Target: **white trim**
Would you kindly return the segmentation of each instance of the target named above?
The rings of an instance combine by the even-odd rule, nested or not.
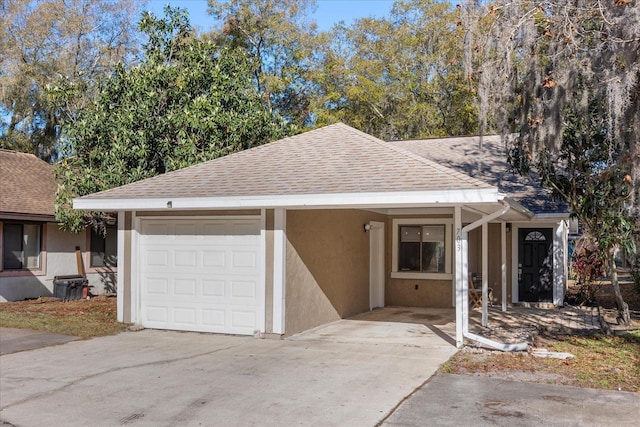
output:
[[[554,274],[553,283],[553,304],[560,306],[564,306],[564,292],[566,281],[567,273],[565,268],[567,260],[566,256],[567,240],[566,236],[568,235],[566,227],[566,221],[562,220],[554,231],[553,238],[553,264],[554,262],[553,270]]]
[[[274,209],[274,233],[273,280],[273,322],[272,329],[274,334],[285,334],[285,314],[286,306],[285,302],[286,294],[286,209]]]
[[[482,314],[481,323],[483,327],[487,327],[488,323],[488,254],[489,250],[488,241],[488,222],[484,222],[481,227],[482,243],[482,264],[481,268],[482,272],[482,282],[481,286],[482,300]]]
[[[457,205],[454,209],[455,245],[454,251],[455,265],[455,291],[454,295],[455,299],[456,325],[456,347],[460,349],[463,345],[464,327],[466,318],[464,312],[465,308],[464,299],[465,294],[464,289],[464,279],[467,269],[464,264],[464,255],[466,252],[466,240],[463,240],[461,213],[461,207]]]
[[[139,300],[138,296],[141,290],[140,285],[139,269],[138,266],[140,261],[139,256],[139,239],[140,221],[135,212],[133,210],[131,221],[132,226],[131,235],[131,278],[130,301],[130,312],[131,322],[134,324],[140,324],[141,322],[139,307]]]
[[[117,303],[117,322],[124,322],[124,298],[125,290],[124,291],[125,276],[125,212],[119,210],[117,219],[118,223],[117,228],[117,257],[118,263],[121,267],[117,269],[117,289],[116,293]]]
[[[261,267],[260,276],[257,293],[257,308],[256,312],[257,320],[257,327],[260,333],[266,333],[266,266],[267,268],[266,259],[266,209],[262,209],[260,217],[260,247],[259,252]]]
[[[506,222],[502,222],[501,225],[501,308],[503,312],[507,312],[507,254],[506,241],[507,243],[506,234]]]
[[[447,204],[455,204],[494,203],[502,200],[506,196],[493,187],[477,189],[427,191],[381,192],[288,195],[282,194],[276,195],[209,197],[192,197],[188,198],[174,197],[152,198],[99,198],[92,196],[73,199],[73,209],[96,210],[161,210],[166,211],[170,209],[178,210],[183,209],[273,208],[282,207],[292,208],[317,207],[338,207],[350,208],[413,207],[427,207],[432,204],[442,208]],[[166,207],[171,201],[171,208]]]
[[[392,221],[392,265],[391,278],[406,279],[422,279],[445,280],[453,280],[452,267],[452,232],[453,218],[448,218],[394,218]],[[422,272],[414,272],[398,271],[398,230],[401,225],[445,225],[445,269],[444,273]]]

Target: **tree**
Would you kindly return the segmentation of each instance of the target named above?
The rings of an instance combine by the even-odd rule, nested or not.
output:
[[[291,134],[295,129],[268,110],[254,88],[251,74],[254,65],[243,50],[196,38],[191,28],[185,11],[166,7],[164,20],[147,13],[143,15],[139,27],[148,36],[143,63],[130,69],[118,66],[110,77],[102,82],[97,99],[64,127],[65,137],[64,158],[57,166],[57,174],[61,183],[57,195],[56,218],[67,229],[78,230],[89,224],[101,224],[107,217],[101,213],[72,211],[72,198],[126,184],[265,143]]]
[[[311,68],[315,43],[316,24],[307,17],[315,9],[315,0],[231,0],[227,1],[209,0],[209,12],[215,19],[224,24],[221,32],[214,37],[229,43],[232,47],[243,47],[257,62],[253,71],[256,89],[263,97],[268,108],[276,112],[289,121],[301,127],[309,122],[310,87],[308,83],[308,74]]]
[[[135,56],[137,46],[135,27],[130,18],[137,13],[137,0],[2,0],[0,4],[0,25],[3,29],[0,35],[0,147],[33,153],[46,160],[56,158],[56,145],[60,136],[59,123],[68,115],[73,115],[92,98],[94,82],[100,77],[110,72],[116,63],[129,63]],[[49,85],[67,85],[75,88],[75,98],[68,97],[64,104],[51,103],[45,91]]]
[[[470,0],[462,7],[466,44],[465,65],[468,75],[479,80],[480,126],[486,126],[490,115],[497,128],[505,134],[516,132],[519,136],[513,140],[511,160],[515,168],[523,173],[532,168],[557,195],[570,204],[574,213],[598,243],[599,249],[607,261],[621,317],[628,322],[629,313],[619,291],[612,251],[616,245],[627,245],[629,233],[637,230],[638,194],[640,163],[637,140],[640,130],[640,8],[635,0],[618,0],[607,2],[589,0],[499,1],[486,5]]]
[[[329,42],[321,56],[322,60],[316,79],[316,94],[314,112],[319,124],[342,121],[384,139],[400,139],[476,133],[477,118],[473,88],[466,79],[462,67],[462,31],[457,24],[460,12],[446,2],[428,0],[396,1],[389,18],[357,20],[352,27],[336,26],[330,35],[325,35]]]

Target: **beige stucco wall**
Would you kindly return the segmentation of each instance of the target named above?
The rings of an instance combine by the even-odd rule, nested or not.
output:
[[[452,291],[453,281],[449,280],[404,279],[390,279],[386,294],[387,301],[386,305],[397,306],[420,307],[448,308],[452,307],[453,301]]]
[[[386,217],[372,212],[356,210],[289,210],[286,214],[287,257],[286,262],[286,301],[285,334],[290,335],[337,319],[349,317],[369,310],[369,234],[364,232],[363,225],[371,221],[385,221]]]

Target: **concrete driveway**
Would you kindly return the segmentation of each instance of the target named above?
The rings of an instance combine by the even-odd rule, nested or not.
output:
[[[425,325],[357,320],[342,320],[284,340],[266,340],[244,337],[145,330],[0,356],[0,421],[14,425],[25,426],[48,425],[84,426],[89,425],[111,426],[240,425],[331,425],[374,426],[435,372],[456,350],[448,341]]]
[[[382,425],[387,427],[432,425],[437,426],[511,426],[528,427],[547,426],[606,427],[638,426],[640,416],[640,394],[636,393],[561,386],[461,375],[438,374],[406,400],[399,407]]]

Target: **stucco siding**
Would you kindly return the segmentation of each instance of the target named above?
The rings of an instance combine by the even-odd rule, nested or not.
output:
[[[390,284],[387,288],[387,305],[396,306],[421,307],[446,308],[451,308],[453,299],[452,288],[453,285],[452,280],[436,280],[414,279],[391,279]]]
[[[366,211],[352,210],[289,210],[287,214],[286,307],[285,334],[290,335],[321,324],[367,311],[369,307],[369,234],[365,232],[363,226],[370,221],[384,221],[387,217]]]
[[[61,230],[56,223],[47,223],[46,227],[44,244],[46,255],[41,256],[45,264],[40,274],[30,274],[26,271],[24,275],[10,277],[0,276],[0,302],[14,301],[45,296],[52,296],[54,291],[53,279],[57,276],[78,274],[77,262],[75,248],[79,246],[82,252],[86,252],[86,234],[65,232]],[[93,294],[104,294],[105,286],[105,281],[115,281],[115,276],[108,274],[88,273],[87,278]]]

